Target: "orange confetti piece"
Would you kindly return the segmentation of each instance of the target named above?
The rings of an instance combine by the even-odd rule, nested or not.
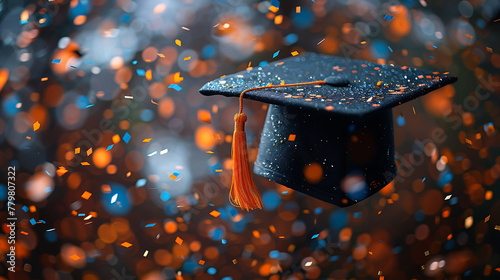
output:
[[[40,128],[40,124],[37,120],[33,125],[33,130],[36,131]]]
[[[212,123],[211,115],[210,111],[202,109],[199,109],[197,113],[198,120],[202,122],[204,122],[210,124]]]
[[[124,242],[120,244],[122,246],[126,248],[128,248],[132,246],[132,244],[128,242]]]
[[[87,200],[92,196],[92,193],[86,191],[80,196],[83,198]]]
[[[165,11],[165,10],[167,6],[165,3],[160,3],[156,5],[153,10],[154,14],[159,14]]]
[[[48,79],[48,77],[45,77],[41,78],[41,81],[47,81]]]
[[[215,172],[219,173],[223,171],[222,169],[216,169]]]
[[[275,13],[280,9],[274,6],[270,6],[272,7],[269,7],[269,10],[273,13]]]
[[[101,191],[104,193],[110,193],[111,191],[111,189],[109,185],[105,184],[104,183],[101,187]]]
[[[76,255],[71,255],[73,256],[69,257],[75,261],[81,258],[79,256],[75,254]]]
[[[215,210],[214,210],[210,212],[210,215],[216,218],[220,216],[221,214],[221,213]]]
[[[299,54],[298,51],[294,51],[290,53],[292,54],[290,55],[295,56]]]
[[[83,166],[87,166],[91,164],[87,162],[86,162],[81,162],[82,167]]]
[[[203,265],[205,264],[205,261],[204,260],[200,260],[198,263],[198,264]]]
[[[92,148],[88,149],[86,153],[87,153],[87,156],[90,156],[91,155],[93,151],[92,152]]]
[[[21,231],[21,234],[26,235],[28,235],[28,233],[24,231]]]
[[[175,241],[178,245],[182,245],[183,241],[180,237],[177,237]]]
[[[283,21],[283,15],[279,15],[274,18],[274,22],[276,25],[280,25]]]
[[[211,151],[206,151],[207,154],[213,154],[215,152]]]
[[[233,264],[237,264],[237,260],[235,259],[232,260]]]
[[[176,178],[178,177],[173,174],[169,175],[169,177],[173,180],[178,179]]]
[[[166,58],[164,57],[166,56],[161,53],[156,54],[161,58]]]
[[[191,59],[191,56],[187,57],[186,58],[185,56],[184,61],[186,61]]]
[[[289,141],[295,141],[296,137],[296,135],[294,134],[290,134],[288,140]]]
[[[180,76],[180,72],[176,72],[174,75],[174,81],[175,83],[179,83],[179,82],[183,81],[184,78]]]
[[[151,141],[151,138],[146,138],[148,139],[145,139],[141,142],[147,143]]]
[[[296,13],[300,13],[301,11],[301,6],[296,6]]]
[[[269,228],[272,233],[276,233],[276,229],[274,225],[270,225]]]
[[[175,43],[176,45],[181,46],[181,40],[177,39],[176,38]]]
[[[151,81],[152,79],[152,73],[151,69],[150,69],[146,71],[145,76],[148,81]]]
[[[61,166],[60,166],[56,172],[59,177],[63,176],[64,174],[68,172],[68,171],[65,167]]]
[[[75,154],[79,154],[80,152],[80,148],[78,147],[79,148],[75,148]]]
[[[467,33],[464,35],[471,39],[473,38],[473,36]]]

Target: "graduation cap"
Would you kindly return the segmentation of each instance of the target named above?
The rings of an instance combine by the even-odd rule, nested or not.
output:
[[[456,81],[456,77],[445,73],[431,72],[405,66],[381,65],[368,62],[311,53],[300,56],[293,57],[225,76],[205,84],[199,91],[205,95],[221,95],[240,98],[240,110],[235,116],[235,128],[232,147],[233,169],[233,179],[230,194],[231,203],[246,210],[262,208],[262,200],[253,181],[248,161],[244,123],[248,117],[242,112],[244,98],[270,103],[261,137],[258,155],[253,172],[265,178],[321,200],[343,207],[354,204],[377,192],[392,181],[397,174],[397,168],[395,162],[392,107],[396,106]]]

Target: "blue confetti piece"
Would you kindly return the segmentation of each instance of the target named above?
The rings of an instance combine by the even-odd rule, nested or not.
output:
[[[384,17],[385,20],[392,21],[392,20],[394,17],[395,16],[387,15]]]
[[[25,204],[22,208],[23,211],[26,212],[29,210],[29,206],[28,208]]]
[[[277,51],[273,54],[273,58],[277,57],[278,56],[280,51],[279,50]]]
[[[397,125],[401,127],[404,126],[405,126],[405,117],[400,115],[398,116],[397,117]]]
[[[173,172],[173,175],[177,177],[178,176],[181,174],[178,172]]]
[[[287,194],[289,192],[287,191],[283,191],[282,194]]]
[[[154,151],[148,154],[146,155],[149,157],[154,155],[157,154],[157,151]]]
[[[38,221],[44,224],[46,224],[46,221],[42,220],[40,220]]]
[[[137,181],[135,186],[137,187],[141,187],[145,185],[147,181],[145,178],[142,178],[138,180]]]
[[[157,223],[151,223],[153,224],[148,224],[144,227],[146,228],[149,228],[155,226],[156,224]]]
[[[427,56],[432,60],[434,60],[434,57],[432,56]]]
[[[26,20],[22,21],[20,21],[20,24],[23,25],[29,22]]]
[[[433,47],[437,49],[437,46],[433,45]]]
[[[113,144],[109,145],[106,149],[106,151],[109,151],[111,149],[113,149],[111,148],[115,145]]]
[[[227,277],[224,277],[220,280],[232,280],[234,279],[230,276],[225,276]]]
[[[131,137],[127,131],[122,138],[125,143],[128,143],[130,141]]]
[[[227,240],[225,239],[221,239],[221,243],[225,245],[227,242]]]
[[[33,225],[37,224],[36,223],[36,221],[33,217],[31,220],[30,218],[30,223]]]
[[[379,239],[377,240],[383,243],[385,242]]]
[[[422,180],[422,183],[425,182],[426,178],[425,176]]]
[[[214,206],[214,204],[213,203],[209,203],[210,206]]]
[[[389,45],[388,48],[390,51],[391,52],[393,52],[393,50]]]
[[[84,216],[86,215],[83,213],[79,213],[78,216],[81,216],[79,217]]]
[[[333,256],[329,258],[329,261],[332,262],[337,261],[339,258],[339,256],[335,255],[337,256]]]
[[[171,88],[177,91],[178,91],[182,90],[182,86],[181,88],[180,86],[176,84],[172,84],[167,88]]]
[[[353,217],[356,218],[361,218],[362,216],[362,212],[355,212],[354,214],[353,212]]]
[[[136,72],[138,76],[145,76],[146,72],[144,69],[136,69]]]
[[[272,0],[271,5],[279,9],[280,3],[278,0]]]
[[[87,105],[86,108],[89,108],[94,106],[96,104],[89,104],[91,105]]]
[[[214,28],[216,27],[221,23],[217,23],[217,24],[212,27]]]
[[[318,234],[316,234],[312,236],[311,239],[311,240],[316,238],[320,235]]]
[[[46,175],[47,173],[50,177],[52,175],[46,170],[45,169]]]
[[[207,273],[211,275],[213,275],[218,271],[213,267],[211,267],[207,269]]]
[[[93,64],[91,65],[95,64],[93,62],[85,61],[85,63],[89,64]]]
[[[131,64],[136,65],[137,64],[137,60],[135,60],[131,62],[133,63]]]
[[[60,63],[61,61],[61,59],[53,59],[52,63]]]

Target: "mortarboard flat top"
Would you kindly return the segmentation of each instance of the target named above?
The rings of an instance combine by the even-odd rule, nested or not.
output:
[[[388,65],[383,65],[362,61],[312,53],[308,53],[302,56],[292,57],[260,67],[255,67],[251,70],[246,70],[219,78],[206,84],[200,89],[200,93],[207,95],[239,96],[243,90],[274,84],[273,85],[309,82],[327,79],[339,84],[335,86],[327,84],[297,86],[293,87],[271,88],[253,90],[245,93],[244,97],[250,99],[272,104],[330,111],[335,114],[354,116],[362,116],[379,110],[396,106],[456,81],[456,77],[451,75],[417,69],[405,66],[401,67]]]

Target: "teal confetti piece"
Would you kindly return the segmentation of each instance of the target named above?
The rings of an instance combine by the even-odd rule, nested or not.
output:
[[[277,57],[278,56],[280,51],[279,50],[273,54],[273,58]]]
[[[106,149],[106,151],[108,151],[115,145],[113,144],[109,145]]]
[[[320,235],[318,234],[316,234],[312,236],[311,239],[311,240],[316,238]]]
[[[151,223],[153,224],[147,224],[145,227],[147,228],[152,227],[156,225],[156,223]]]

